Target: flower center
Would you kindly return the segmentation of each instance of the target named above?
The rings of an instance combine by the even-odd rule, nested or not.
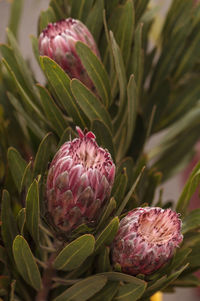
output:
[[[175,221],[175,217],[173,214],[169,218],[170,211],[157,212],[161,210],[152,210],[150,211],[145,213],[140,216],[139,221],[139,226],[138,231],[139,233],[144,239],[150,243],[163,244],[168,243],[176,233],[177,228],[174,228],[174,224],[177,223],[177,218]]]

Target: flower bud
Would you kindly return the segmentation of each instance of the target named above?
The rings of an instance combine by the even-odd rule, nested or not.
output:
[[[80,41],[84,43],[99,57],[99,53],[95,42],[93,37],[86,26],[81,22],[71,18],[69,18],[55,23],[51,23],[41,32],[39,39],[39,49],[40,55],[45,55],[51,58],[63,68],[70,78],[77,78],[82,82],[90,89],[96,91],[93,84],[82,64],[77,54],[75,46],[76,42]]]
[[[157,207],[146,207],[144,208],[137,208],[129,212],[128,215],[121,220],[118,232],[114,240],[112,247],[112,259],[114,264],[119,264],[123,272],[132,275],[143,274],[147,275],[152,273],[164,265],[173,255],[176,248],[182,241],[183,237],[181,233],[181,221],[178,214],[170,209],[164,209]]]
[[[79,137],[65,143],[62,146],[56,154],[50,166],[49,172],[48,172],[46,193],[48,206],[48,211],[55,227],[63,232],[67,233],[77,228],[79,225],[84,224],[91,225],[96,224],[109,197],[114,180],[115,172],[115,165],[112,160],[111,156],[108,151],[98,146],[95,140],[95,135],[91,132],[83,133],[80,128],[77,127]]]

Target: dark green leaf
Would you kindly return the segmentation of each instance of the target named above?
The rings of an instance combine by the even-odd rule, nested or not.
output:
[[[139,300],[139,299],[143,294],[145,290],[146,286],[145,281],[144,283],[138,284],[134,284],[132,283],[126,284],[120,287],[116,296],[114,299],[114,300],[133,301]]]
[[[108,150],[110,153],[113,160],[115,160],[115,150],[114,148],[112,134],[108,127],[102,121],[98,120],[94,120],[92,124],[92,131],[95,133],[96,139],[99,145],[104,148],[108,149]]]
[[[94,294],[96,295],[89,300],[91,301],[112,301],[118,289],[119,283],[117,282],[113,282],[109,281],[103,288],[101,291],[96,294]]]
[[[39,53],[38,42],[38,38],[32,35],[30,37],[32,43],[32,47],[34,55],[38,63],[39,64],[40,64],[39,59]]]
[[[52,300],[55,301],[64,301],[68,300],[79,301],[83,301],[87,300],[103,288],[106,283],[107,280],[105,276],[93,276],[80,281],[71,287],[69,288],[60,295],[54,299]]]
[[[112,281],[122,282],[121,281],[126,283],[130,283],[140,286],[145,286],[146,282],[140,279],[133,276],[122,273],[116,272],[108,272],[100,274],[103,275],[109,280]]]
[[[110,253],[109,255],[110,251],[108,247],[107,247],[102,250],[102,251],[99,255],[97,261],[97,269],[98,273],[101,273],[110,271],[112,268],[110,262],[110,257],[109,259]]]
[[[108,108],[111,102],[111,94],[109,78],[107,73],[103,65],[96,55],[93,52],[87,45],[81,42],[77,42],[76,45],[76,49],[82,63],[86,70],[96,89],[104,105]]]
[[[1,212],[1,219],[2,223],[1,228],[1,233],[4,244],[11,259],[12,259],[12,247],[13,241],[17,234],[18,234],[17,225],[10,206],[10,198],[9,193],[5,190],[4,189],[2,197]]]
[[[116,202],[114,198],[112,197],[109,202],[104,212],[96,229],[98,230],[102,228],[102,226],[104,226],[107,220],[114,211],[116,208]]]
[[[86,24],[93,36],[97,43],[103,26],[103,14],[104,4],[104,0],[96,0],[94,5],[92,9],[89,12],[87,17]]]
[[[23,235],[24,233],[24,228],[26,220],[26,210],[27,209],[23,208],[18,212],[17,218],[17,222],[20,234]]]
[[[72,79],[71,84],[71,86],[72,92],[78,103],[91,122],[95,120],[96,119],[98,119],[107,125],[110,130],[112,131],[112,127],[111,120],[109,114],[106,109],[97,97],[77,79]]]
[[[125,169],[118,173],[117,173],[111,194],[116,200],[117,204],[117,206],[118,208],[120,204],[124,197],[126,191],[127,185],[128,180],[127,177],[126,169],[124,168]]]
[[[51,123],[52,128],[55,130],[59,137],[60,136],[61,136],[64,130],[68,125],[68,123],[65,118],[64,120],[63,114],[59,108],[56,104],[51,96],[48,92],[46,88],[40,85],[37,85],[40,93],[42,106],[46,116]]]
[[[33,238],[37,244],[39,240],[39,200],[38,183],[35,179],[34,181],[31,185],[28,191],[26,199],[26,222],[28,230]]]
[[[77,1],[72,1],[71,8],[71,14],[70,12],[71,17],[82,21],[84,22],[86,19],[86,18],[92,7],[94,0],[75,0]]]
[[[87,257],[91,255],[94,249],[95,241],[94,237],[90,234],[86,234],[82,236],[73,241],[64,248],[59,254],[56,258],[54,263],[54,267],[59,270],[70,271],[80,266]]]
[[[26,161],[24,160],[16,149],[12,147],[11,146],[8,150],[8,154],[7,155],[8,159],[8,163],[10,168],[13,179],[14,182],[19,192],[20,192],[21,186],[21,184],[26,167]]]
[[[197,228],[200,228],[200,209],[195,209],[197,210],[194,210],[188,214],[188,215],[184,217],[182,227],[182,233],[184,234],[188,232],[189,231],[193,230]]]
[[[12,2],[11,9],[10,13],[9,24],[8,26],[16,38],[18,34],[18,30],[21,16],[23,8],[24,0],[15,0],[13,1]]]
[[[56,21],[56,17],[54,11],[51,6],[45,11],[43,11],[40,13],[39,20],[39,33],[41,33],[43,29],[45,29],[49,23],[52,23]]]
[[[101,232],[96,241],[95,249],[95,253],[97,253],[101,247],[105,246],[110,245],[110,244],[113,240],[117,232],[119,225],[119,221],[118,217],[115,217],[102,232]]]
[[[73,118],[75,124],[80,126],[84,129],[86,127],[86,123],[82,116],[81,112],[74,99],[71,93],[70,84],[70,79],[68,76],[61,67],[48,57],[40,57],[40,59],[41,65],[48,80],[51,85],[58,100],[63,109],[67,112],[69,116]]]
[[[21,182],[20,188],[20,192],[22,192],[24,188],[25,189],[29,189],[28,188],[30,185],[32,181],[32,162],[30,161],[27,165],[24,171],[24,172]]]
[[[65,142],[75,139],[73,138],[77,138],[77,137],[76,133],[71,129],[73,128],[67,127],[63,133],[60,139],[57,149],[59,149]]]
[[[54,137],[52,133],[48,133],[43,139],[40,144],[37,152],[34,164],[34,166],[33,170],[34,176],[37,176],[39,174],[43,175],[45,173],[49,160],[51,153],[50,149],[51,149],[52,142],[54,141]]]
[[[18,235],[15,239],[13,243],[13,253],[16,265],[19,272],[25,281],[38,291],[40,290],[41,286],[41,278],[39,270],[29,246],[27,242],[22,236]]]

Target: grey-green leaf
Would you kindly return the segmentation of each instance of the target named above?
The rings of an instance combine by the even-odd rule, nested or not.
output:
[[[197,228],[200,228],[200,209],[196,209],[192,211],[188,214],[188,215],[184,217],[182,227],[182,233],[184,234],[188,232]]]
[[[60,295],[54,299],[52,300],[55,301],[64,301],[68,300],[79,301],[85,301],[92,297],[92,296],[103,288],[106,283],[107,279],[105,276],[99,275],[97,276],[93,276],[80,281],[69,288]]]
[[[15,239],[13,243],[13,253],[16,265],[19,272],[25,281],[26,282],[30,285],[36,290],[39,291],[41,287],[41,276],[39,270],[32,253],[30,248],[27,242],[22,236],[18,235]]]
[[[37,244],[39,240],[39,200],[38,183],[35,179],[34,181],[31,185],[28,191],[26,199],[26,222],[28,230],[31,235],[34,239]]]
[[[76,49],[81,61],[87,72],[95,87],[105,106],[108,108],[111,102],[111,92],[109,78],[107,73],[103,65],[100,60],[87,45],[81,42],[77,42],[76,45]]]
[[[86,234],[82,236],[73,241],[64,248],[59,254],[56,258],[54,263],[54,267],[59,270],[70,271],[76,268],[81,265],[86,258],[91,255],[94,249],[95,241],[94,237],[90,234]]]
[[[139,300],[139,299],[143,294],[145,290],[146,286],[145,281],[144,283],[138,284],[134,284],[132,283],[126,284],[120,287],[116,296],[114,299],[116,301],[120,300],[127,301],[134,301]]]

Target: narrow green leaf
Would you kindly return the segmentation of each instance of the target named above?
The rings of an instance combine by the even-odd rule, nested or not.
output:
[[[192,196],[199,184],[200,180],[200,161],[195,167],[190,175],[190,176],[187,181],[177,203],[176,210],[178,212],[182,214],[184,214],[187,207]]]
[[[43,31],[42,30],[46,28],[49,23],[52,23],[56,21],[56,17],[54,11],[50,5],[46,11],[42,11],[40,14],[39,19],[39,33]]]
[[[105,276],[93,276],[80,281],[71,287],[69,288],[60,295],[54,299],[52,300],[55,301],[64,301],[68,300],[79,301],[86,301],[96,293],[102,289],[106,283],[107,279]]]
[[[39,64],[40,64],[39,59],[39,53],[38,42],[38,38],[32,35],[30,35],[30,37],[32,45],[32,49],[35,57],[38,63]]]
[[[143,173],[144,169],[144,166],[143,168],[139,174],[137,178],[132,186],[130,190],[122,202],[117,211],[116,215],[119,216],[122,212],[129,200],[135,189],[136,188],[139,181]]]
[[[24,174],[23,174],[20,186],[20,191],[21,193],[24,188],[27,189],[30,185],[32,181],[32,162],[30,161],[27,165],[24,171]]]
[[[37,176],[39,174],[43,175],[46,170],[49,160],[51,153],[50,149],[51,149],[52,142],[54,141],[54,137],[52,133],[48,133],[43,139],[40,144],[36,155],[33,168],[33,172],[34,176]]]
[[[76,45],[76,49],[82,63],[86,70],[96,89],[98,93],[101,98],[104,105],[108,108],[111,102],[111,94],[109,78],[107,73],[103,65],[100,60],[87,45],[81,42],[77,42]]]
[[[110,130],[102,121],[98,120],[94,120],[92,124],[92,130],[95,134],[98,144],[104,148],[108,149],[111,155],[113,160],[115,160],[115,151],[113,143],[113,139],[112,134]]]
[[[130,284],[126,284],[120,287],[116,296],[114,299],[115,300],[131,301],[135,301],[139,299],[143,294],[145,290],[146,286],[146,284],[144,283],[138,284],[128,283]]]
[[[102,228],[103,224],[104,226],[107,220],[114,211],[116,208],[116,202],[114,198],[112,197],[109,202],[102,216],[96,229],[97,231]]]
[[[118,216],[111,220],[111,221],[105,229],[101,232],[96,241],[95,248],[95,253],[97,253],[101,247],[109,245],[113,240],[117,232],[119,225],[119,221]]]
[[[50,5],[53,9],[56,16],[56,20],[58,21],[66,18],[67,17],[68,7],[68,2],[67,4],[66,0],[63,3],[63,0],[50,0]],[[66,7],[65,5],[66,2]]]
[[[7,159],[8,157],[8,162],[13,179],[14,182],[19,192],[20,192],[22,179],[27,165],[25,160],[24,160],[16,149],[12,147],[11,146],[8,150]]]
[[[108,272],[108,271],[112,270],[111,263],[110,265],[110,260],[109,255],[110,257],[110,251],[108,247],[107,247],[102,250],[102,251],[99,255],[97,261],[97,269],[98,273]]]
[[[26,220],[26,210],[27,209],[23,208],[18,212],[17,218],[17,222],[19,231],[22,236],[24,233],[24,228]]]
[[[77,138],[77,136],[75,132],[73,131],[71,127],[67,127],[63,133],[60,139],[59,143],[57,147],[57,149],[58,151],[60,147],[66,142],[70,140],[74,140],[72,139]]]
[[[9,193],[5,190],[4,189],[2,197],[1,212],[1,219],[2,223],[1,228],[1,233],[3,241],[10,257],[12,260],[12,244],[14,239],[18,233],[17,229],[17,225],[10,206],[10,198]]]
[[[200,209],[196,209],[196,210],[191,211],[188,215],[184,217],[182,227],[182,233],[184,234],[188,232],[197,228],[200,228]]]
[[[29,246],[27,242],[22,236],[18,235],[15,239],[13,243],[13,253],[16,265],[19,272],[25,281],[35,289],[39,291],[41,287],[41,278],[39,270]]]
[[[37,244],[39,240],[39,200],[38,183],[35,179],[34,181],[31,185],[27,193],[26,200],[26,222],[28,230],[31,235],[34,239],[36,243]]]
[[[112,131],[112,127],[111,120],[109,114],[103,105],[95,95],[85,86],[78,80],[76,79],[72,79],[71,84],[71,86],[72,92],[78,103],[91,122],[95,120],[96,119],[98,119],[107,125],[110,130]]]
[[[138,91],[140,90],[141,82],[142,82],[143,70],[143,61],[142,42],[142,28],[143,24],[141,22],[137,27],[135,33],[134,45],[133,56],[133,62],[132,60],[133,66],[132,73],[134,74],[136,83],[137,85]]]
[[[117,282],[113,282],[109,281],[103,288],[103,289],[90,299],[90,301],[112,301],[118,289],[119,285],[119,283]]]
[[[70,16],[74,18],[83,21],[85,21],[87,16],[90,11],[90,10],[92,7],[94,0],[75,0],[77,1],[72,1],[71,7],[71,11]]]
[[[103,14],[104,4],[104,0],[96,0],[91,10],[89,11],[86,22],[86,25],[89,29],[96,41],[98,44],[98,42],[101,32],[103,25]]]
[[[124,197],[126,190],[128,181],[126,169],[124,167],[124,170],[122,172],[118,173],[115,179],[115,180],[112,191],[111,195],[115,198],[117,203],[117,207],[119,207]]]
[[[64,130],[68,125],[67,121],[64,118],[62,111],[58,107],[49,93],[46,88],[40,85],[37,85],[38,88],[40,93],[42,106],[46,116],[51,123],[52,127],[56,132],[59,135],[57,136],[61,136]]]
[[[113,51],[114,61],[117,77],[119,85],[120,93],[119,111],[119,115],[121,116],[120,113],[123,111],[124,107],[125,98],[126,92],[126,85],[127,81],[126,77],[125,68],[121,52],[118,45],[117,45],[116,41],[112,32],[110,30],[110,36],[112,51]],[[121,117],[119,118],[121,119]]]
[[[24,2],[24,0],[13,0],[12,3],[10,12],[9,23],[8,27],[9,27],[15,37],[17,37],[18,33],[19,26],[20,20],[22,14]]]
[[[91,255],[94,249],[95,241],[94,237],[90,234],[86,234],[82,236],[73,241],[64,248],[59,254],[56,258],[54,263],[54,267],[59,270],[70,271],[80,266],[87,257]]]
[[[53,89],[55,94],[57,97],[57,99],[62,107],[68,114],[69,116],[73,118],[75,124],[80,126],[83,128],[87,127],[86,126],[87,121],[84,120],[80,110],[74,99],[72,93],[71,95],[70,83],[70,79],[68,76],[61,67],[52,60],[50,58],[43,56],[45,57],[40,57],[40,62],[46,76]]]
[[[146,282],[140,279],[130,275],[122,273],[116,272],[107,272],[105,273],[101,273],[101,275],[104,275],[108,280],[113,281],[118,281],[116,282],[121,281],[127,283],[131,283],[139,286],[143,286],[147,283]]]

